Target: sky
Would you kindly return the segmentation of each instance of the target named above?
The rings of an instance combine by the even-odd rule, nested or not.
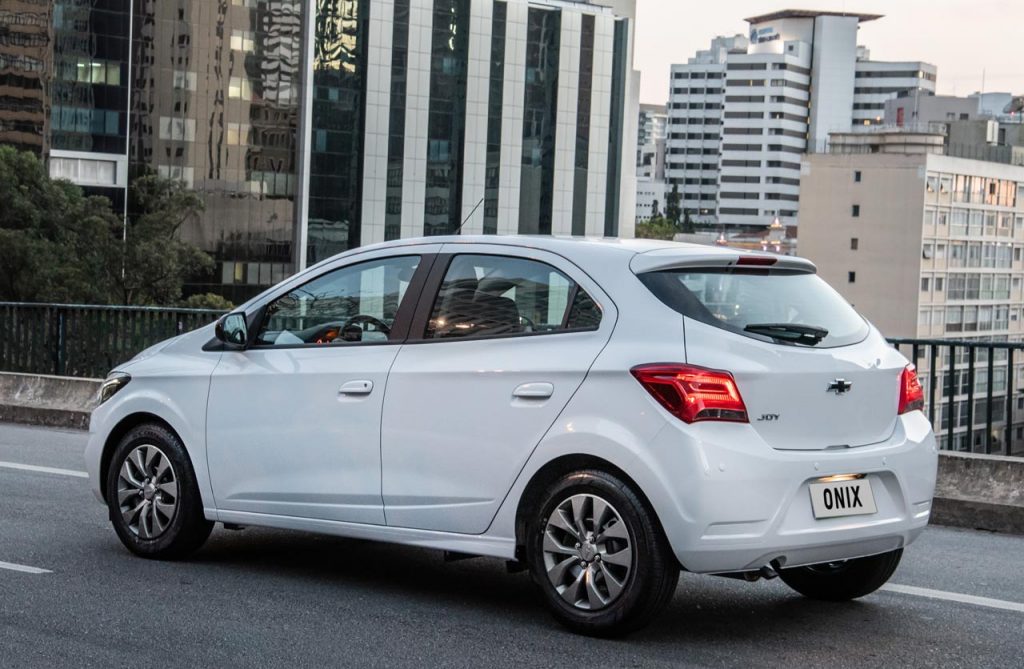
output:
[[[884,14],[884,18],[861,25],[858,43],[868,47],[874,60],[920,60],[934,64],[938,67],[937,93],[963,96],[982,89],[984,70],[984,90],[1024,94],[1024,0],[691,0],[637,0],[635,67],[641,71],[641,102],[659,104],[667,102],[670,64],[683,63],[698,50],[706,48],[715,35],[747,34],[745,18],[783,9],[809,9]]]

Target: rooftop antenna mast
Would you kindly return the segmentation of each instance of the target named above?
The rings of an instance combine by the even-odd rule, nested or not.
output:
[[[461,230],[467,222],[471,219],[473,215],[477,210],[483,203],[485,198],[483,196],[476,205],[467,216],[463,221],[452,233],[454,235],[460,234]]]

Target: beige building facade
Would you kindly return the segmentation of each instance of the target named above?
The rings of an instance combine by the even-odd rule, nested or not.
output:
[[[800,230],[800,253],[818,264],[819,273],[889,337],[954,338],[981,336],[1020,337],[1024,332],[1024,291],[1024,168],[934,154],[877,154],[809,154],[803,159],[801,213],[805,218]]]

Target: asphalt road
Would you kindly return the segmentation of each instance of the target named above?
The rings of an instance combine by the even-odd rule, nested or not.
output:
[[[696,666],[711,667],[1021,667],[1024,662],[1024,538],[932,527],[907,552],[891,583],[924,590],[882,591],[852,603],[828,604],[802,599],[777,580],[750,584],[717,577],[684,575],[672,604],[656,624],[622,641],[602,641],[575,636],[562,630],[548,617],[526,574],[507,574],[501,561],[482,558],[447,564],[433,551],[271,530],[216,531],[203,549],[187,562],[171,563],[137,559],[123,549],[83,477],[11,468],[10,463],[82,471],[83,433],[0,425],[0,562],[49,570],[45,573],[27,573],[0,566],[0,667],[231,667],[235,666],[472,667],[558,667],[563,668]],[[935,598],[964,596],[986,598],[972,603]]]

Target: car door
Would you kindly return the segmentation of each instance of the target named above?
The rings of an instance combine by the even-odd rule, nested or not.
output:
[[[384,524],[380,478],[380,420],[387,374],[402,344],[429,263],[440,244],[359,256],[289,289],[266,304],[252,344],[246,351],[226,351],[212,377],[208,407],[208,462],[216,503],[220,510],[375,524]]]
[[[388,525],[465,533],[484,533],[527,459],[581,383],[614,328],[616,312],[610,300],[579,268],[556,254],[503,246],[450,244],[444,247],[424,290],[409,339],[396,358],[389,377],[382,422],[383,497]]]

